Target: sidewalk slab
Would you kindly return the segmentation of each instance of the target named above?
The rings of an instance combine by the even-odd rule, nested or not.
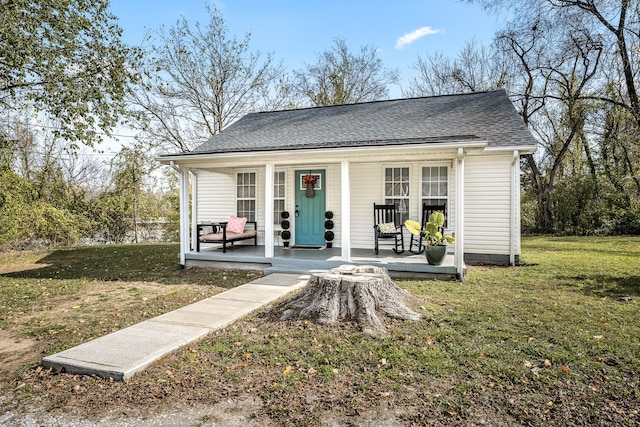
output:
[[[217,299],[207,299],[190,305],[174,311],[163,314],[147,321],[150,322],[157,322],[169,324],[178,324],[189,326],[203,327],[209,329],[216,329],[224,327],[238,318],[247,314],[261,307],[263,304],[259,302]]]
[[[125,381],[133,375],[169,353],[200,339],[214,331],[225,327],[251,312],[307,284],[308,277],[295,274],[273,274],[213,296],[203,300],[99,338],[44,358],[42,362],[43,366],[66,370],[73,373],[95,375],[116,380]]]

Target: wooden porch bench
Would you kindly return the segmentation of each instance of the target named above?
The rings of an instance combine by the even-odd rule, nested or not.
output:
[[[227,244],[243,240],[254,239],[254,246],[257,246],[257,222],[248,220],[242,233],[227,232],[227,222],[209,223],[197,225],[197,231],[198,237],[196,250],[200,253],[200,243],[218,243],[222,244],[223,253],[226,253]],[[247,227],[252,225],[253,229]]]

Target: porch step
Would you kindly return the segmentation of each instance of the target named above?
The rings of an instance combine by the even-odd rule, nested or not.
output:
[[[304,269],[294,266],[286,266],[280,265],[276,266],[268,267],[263,270],[265,275],[280,274],[311,274],[321,272],[326,272],[330,270],[326,268],[310,269]],[[340,265],[345,264],[344,262]]]
[[[346,263],[343,261],[335,260],[300,258],[274,257],[271,262],[271,266],[264,269],[264,275],[280,273],[285,274],[307,274],[322,271],[326,271],[344,264]]]

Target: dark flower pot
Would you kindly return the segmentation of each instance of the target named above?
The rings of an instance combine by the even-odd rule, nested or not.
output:
[[[441,265],[446,257],[447,251],[447,246],[443,245],[431,246],[427,245],[425,248],[425,256],[428,264],[433,265]]]
[[[332,248],[332,242],[326,242],[326,248]]]

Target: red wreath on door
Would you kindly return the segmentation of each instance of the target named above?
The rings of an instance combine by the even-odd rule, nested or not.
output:
[[[306,191],[305,194],[307,198],[312,198],[315,196],[314,185],[315,185],[317,180],[316,176],[310,174],[308,175],[304,175],[303,177],[303,181],[306,187]]]

